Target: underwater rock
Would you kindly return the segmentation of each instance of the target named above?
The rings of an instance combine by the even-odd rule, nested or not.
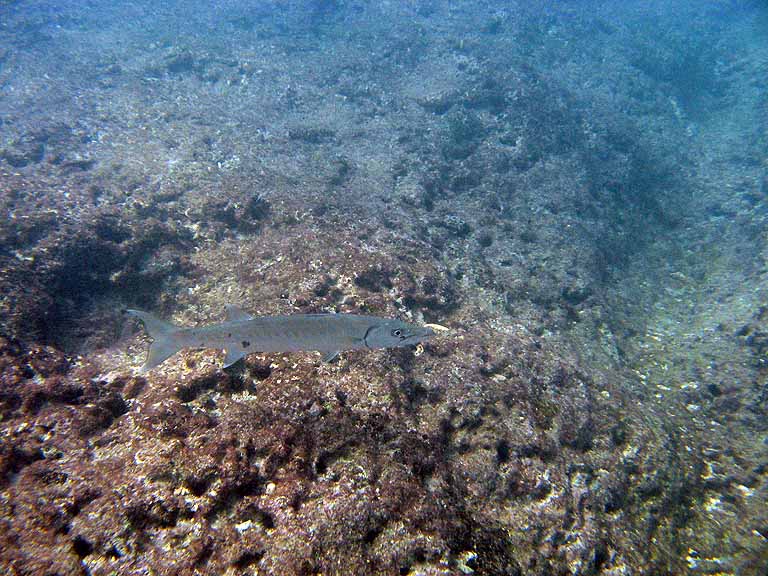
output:
[[[180,74],[194,71],[200,66],[190,51],[181,51],[171,55],[166,58],[165,66],[168,72],[172,74]]]
[[[466,221],[456,214],[447,214],[443,219],[433,221],[433,226],[444,228],[451,233],[452,236],[456,238],[462,238],[469,235],[472,231],[471,226]]]
[[[336,134],[334,130],[324,127],[302,126],[298,126],[290,129],[288,132],[289,139],[309,144],[320,144],[324,142],[331,141],[335,138]]]
[[[391,279],[392,272],[381,266],[377,266],[371,268],[356,276],[354,282],[359,286],[373,292],[379,292],[384,289],[392,288],[393,285]]]
[[[31,164],[37,163],[43,160],[45,152],[45,148],[44,143],[37,138],[28,136],[11,143],[10,146],[0,150],[0,157],[10,164],[13,168],[21,168]]]
[[[418,104],[430,112],[437,115],[442,115],[446,113],[455,105],[460,101],[459,96],[454,93],[446,92],[427,96],[418,100]]]

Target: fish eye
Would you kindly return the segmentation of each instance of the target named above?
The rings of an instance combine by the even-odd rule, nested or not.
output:
[[[402,330],[398,329],[394,329],[391,333],[394,337],[398,338],[402,337]]]

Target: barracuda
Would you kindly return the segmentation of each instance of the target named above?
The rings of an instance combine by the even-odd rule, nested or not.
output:
[[[428,326],[423,327],[393,319],[345,314],[303,314],[280,316],[252,317],[234,305],[227,305],[225,322],[204,326],[187,328],[177,326],[140,310],[125,310],[127,314],[141,320],[152,341],[146,361],[140,371],[147,372],[184,348],[216,348],[225,350],[224,367],[228,367],[252,352],[276,352],[317,351],[323,354],[323,360],[330,361],[343,350],[387,348],[418,344],[434,336],[435,332]]]

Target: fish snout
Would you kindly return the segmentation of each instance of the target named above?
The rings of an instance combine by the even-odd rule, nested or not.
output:
[[[432,328],[425,326],[421,327],[417,327],[408,335],[406,340],[408,344],[415,344],[426,341],[437,335],[437,334]]]

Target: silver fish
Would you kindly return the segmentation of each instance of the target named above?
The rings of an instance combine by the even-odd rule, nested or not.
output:
[[[142,372],[147,372],[184,348],[216,348],[225,350],[224,368],[230,366],[248,354],[256,351],[269,352],[318,351],[322,353],[324,361],[330,361],[343,350],[385,348],[412,345],[426,340],[436,334],[431,328],[418,326],[394,319],[346,314],[302,314],[279,316],[253,317],[235,306],[229,304],[226,308],[226,322],[191,328],[180,327],[160,319],[147,312],[130,309],[124,312],[142,321],[152,341]]]

